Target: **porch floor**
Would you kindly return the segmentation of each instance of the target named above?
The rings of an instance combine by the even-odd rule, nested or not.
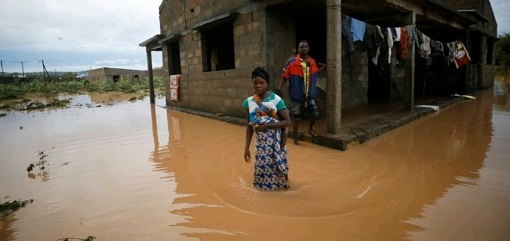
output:
[[[304,119],[299,122],[298,137],[300,141],[310,142],[336,149],[347,150],[348,146],[359,144],[397,128],[427,115],[437,112],[433,108],[425,107],[415,107],[413,111],[404,111],[404,103],[401,99],[397,101],[375,101],[365,106],[347,108],[342,110],[341,119],[341,131],[337,134],[331,134],[327,132],[327,118],[322,118],[316,121],[314,128],[319,134],[314,137],[308,134],[309,119]],[[461,97],[446,96],[436,97],[419,98],[415,100],[415,106],[419,105],[436,106],[441,109],[466,99]],[[293,145],[294,134],[289,126],[289,138],[288,145]]]

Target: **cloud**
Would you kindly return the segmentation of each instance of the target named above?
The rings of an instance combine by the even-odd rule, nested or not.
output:
[[[0,58],[3,62],[4,70],[8,72],[21,72],[21,62],[25,62],[27,71],[41,71],[40,61],[42,60],[53,69],[71,71],[78,71],[91,68],[108,67],[126,67],[146,68],[146,56],[145,49],[137,45],[142,42],[160,32],[159,25],[159,6],[162,0],[126,0],[120,1],[86,0],[29,0],[15,1],[3,0],[0,9],[2,37],[0,39]],[[510,33],[510,5],[507,0],[490,0],[498,23],[498,34]],[[153,57],[153,67],[163,66],[161,58]],[[154,55],[161,54],[155,51]]]
[[[117,59],[113,60],[103,60],[97,61],[96,60],[95,65],[100,66],[133,66],[140,65],[144,64],[142,62],[137,60],[120,59]]]
[[[138,44],[160,32],[159,27],[159,5],[162,0],[135,0],[113,1],[91,0],[86,1],[76,0],[24,0],[22,1],[3,1],[0,8],[2,36],[0,40],[0,59],[8,63],[19,61],[39,61],[44,59],[46,63],[56,65],[57,69],[69,69],[71,65],[75,67],[88,66],[94,66],[103,67],[97,64],[112,64],[110,67],[131,65],[146,66],[146,58],[145,49],[138,46]],[[155,58],[153,66],[161,66],[160,59]],[[14,71],[22,71],[14,65]]]
[[[508,14],[510,11],[510,5],[508,1],[509,0],[491,0],[491,5],[495,15],[498,26],[498,35],[505,33],[510,33],[510,15]]]

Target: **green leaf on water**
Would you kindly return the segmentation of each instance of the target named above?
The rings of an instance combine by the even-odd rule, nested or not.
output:
[[[33,170],[34,166],[33,164],[30,164],[27,169],[27,172],[31,172]]]

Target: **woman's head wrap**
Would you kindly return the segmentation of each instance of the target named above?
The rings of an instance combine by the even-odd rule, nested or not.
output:
[[[252,79],[259,77],[263,79],[269,84],[269,76],[265,69],[261,67],[256,67],[252,72]]]

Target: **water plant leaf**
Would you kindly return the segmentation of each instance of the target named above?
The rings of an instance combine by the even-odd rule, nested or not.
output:
[[[30,164],[27,168],[27,172],[31,172],[35,166],[32,164]]]

